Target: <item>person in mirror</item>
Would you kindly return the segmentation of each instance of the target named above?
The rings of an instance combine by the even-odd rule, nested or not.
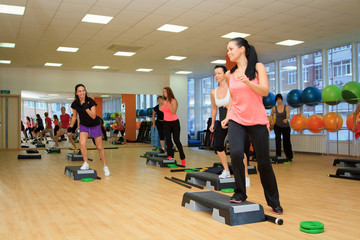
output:
[[[163,104],[163,100],[162,96],[158,96],[157,99],[158,105],[157,105],[153,108],[152,119],[152,127],[157,129],[160,141],[160,145],[161,147],[159,151],[161,153],[165,153],[165,145],[164,141],[165,137],[164,130],[164,115],[162,111],[160,110]],[[155,119],[156,116],[156,121]]]

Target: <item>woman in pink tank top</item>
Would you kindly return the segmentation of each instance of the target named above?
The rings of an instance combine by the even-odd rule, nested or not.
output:
[[[182,145],[180,141],[180,123],[178,117],[176,113],[178,104],[170,87],[165,87],[163,90],[163,100],[164,98],[163,104],[160,110],[164,113],[164,129],[166,138],[167,150],[168,159],[173,159],[174,157],[173,144],[171,138],[172,134],[174,142],[178,149],[180,156],[181,161],[181,165],[185,166],[185,156]]]
[[[236,66],[226,75],[231,96],[228,106],[228,112],[226,117],[222,122],[222,127],[226,128],[228,125],[228,130],[231,162],[235,179],[235,192],[230,201],[236,203],[241,203],[247,199],[245,184],[245,177],[243,160],[244,152],[244,143],[247,133],[252,141],[255,153],[261,180],[264,190],[265,196],[267,203],[272,209],[275,214],[282,214],[283,210],[280,204],[279,195],[276,179],[270,162],[269,149],[269,121],[261,98],[268,95],[269,89],[268,77],[264,65],[258,61],[256,52],[253,46],[249,45],[246,39],[240,38],[235,38],[230,41],[227,47],[228,51],[227,54],[231,62],[236,62]]]

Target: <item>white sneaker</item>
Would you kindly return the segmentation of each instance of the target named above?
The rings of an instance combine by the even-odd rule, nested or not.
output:
[[[89,168],[89,164],[86,162],[84,162],[80,169],[83,170],[88,170]]]
[[[246,177],[246,188],[250,187],[250,178],[248,177]]]
[[[108,166],[104,166],[103,168],[104,172],[105,177],[106,176],[110,176],[110,172]]]
[[[231,176],[230,177],[230,172],[229,172],[225,170],[223,170],[221,174],[220,176],[219,174],[219,179],[221,179],[230,178]]]

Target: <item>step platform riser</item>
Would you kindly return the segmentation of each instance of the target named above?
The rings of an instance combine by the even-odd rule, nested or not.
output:
[[[82,155],[71,153],[67,153],[66,155],[66,159],[68,160],[75,161],[83,161],[83,159]]]
[[[219,179],[219,175],[213,173],[201,172],[190,172],[186,174],[185,182],[186,181],[195,184],[201,185],[205,185],[206,188],[213,190],[217,190],[219,191],[226,188],[235,188],[235,179],[233,178]]]
[[[257,171],[256,166],[249,165],[247,166],[248,172],[248,174],[257,174]],[[216,162],[218,163],[214,163],[213,166],[214,167],[223,167],[221,162]],[[230,162],[228,162],[228,166],[231,173],[232,171],[232,166]]]
[[[210,191],[202,191],[200,192],[188,192],[183,195],[182,206],[187,208],[193,211],[212,211],[212,218],[217,221],[231,226],[247,224],[252,223],[265,221],[264,211],[262,206],[258,204],[246,201],[240,204],[230,203],[230,196]]]
[[[360,160],[356,159],[335,159],[333,163],[333,166],[346,167],[356,168],[360,168]]]
[[[61,150],[59,149],[46,148],[45,152],[49,154],[56,154],[61,153]]]
[[[93,169],[83,170],[80,169],[81,166],[66,166],[65,169],[64,174],[70,177],[71,179],[76,180],[80,180],[84,178],[90,178],[97,179],[97,174],[96,170]]]
[[[168,164],[177,164],[176,160],[169,160],[161,158],[154,157],[150,157],[146,160],[146,164],[154,166],[163,167],[168,167]]]

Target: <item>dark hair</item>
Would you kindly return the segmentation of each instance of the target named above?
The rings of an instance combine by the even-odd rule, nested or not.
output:
[[[220,68],[222,68],[224,73],[228,72],[227,71],[226,67],[222,65],[217,65],[213,68],[215,69]]]
[[[38,118],[41,118],[39,114],[36,114],[37,119]]]
[[[55,119],[58,120],[58,118],[56,114],[54,116],[53,114],[54,121]]]
[[[79,101],[78,102],[80,105],[80,100],[78,96],[77,94],[76,96],[77,89],[80,87],[84,87],[84,88],[86,92],[85,98],[85,102],[88,102],[89,101],[89,97],[87,96],[87,92],[86,87],[82,84],[77,84],[75,87],[75,101]]]
[[[275,101],[277,101],[279,99],[283,100],[282,93],[281,95],[280,93],[275,96]]]
[[[163,96],[158,95],[160,96],[157,97],[157,101],[159,99],[163,99]]]
[[[171,100],[173,97],[175,99],[172,89],[169,87],[164,87],[164,88],[167,92],[167,97],[166,99],[163,95],[163,99],[167,100]]]
[[[30,117],[28,116],[26,117],[28,121],[30,121]]]
[[[238,37],[240,38],[235,38],[230,41],[231,42],[233,41],[239,48],[243,46],[245,47],[245,54],[248,61],[247,67],[245,71],[245,75],[250,79],[248,80],[252,80],[255,78],[256,72],[256,64],[258,61],[257,55],[255,49],[252,45],[248,44],[248,41],[243,38]],[[238,68],[237,64],[236,66],[232,68],[230,72],[232,73]]]

